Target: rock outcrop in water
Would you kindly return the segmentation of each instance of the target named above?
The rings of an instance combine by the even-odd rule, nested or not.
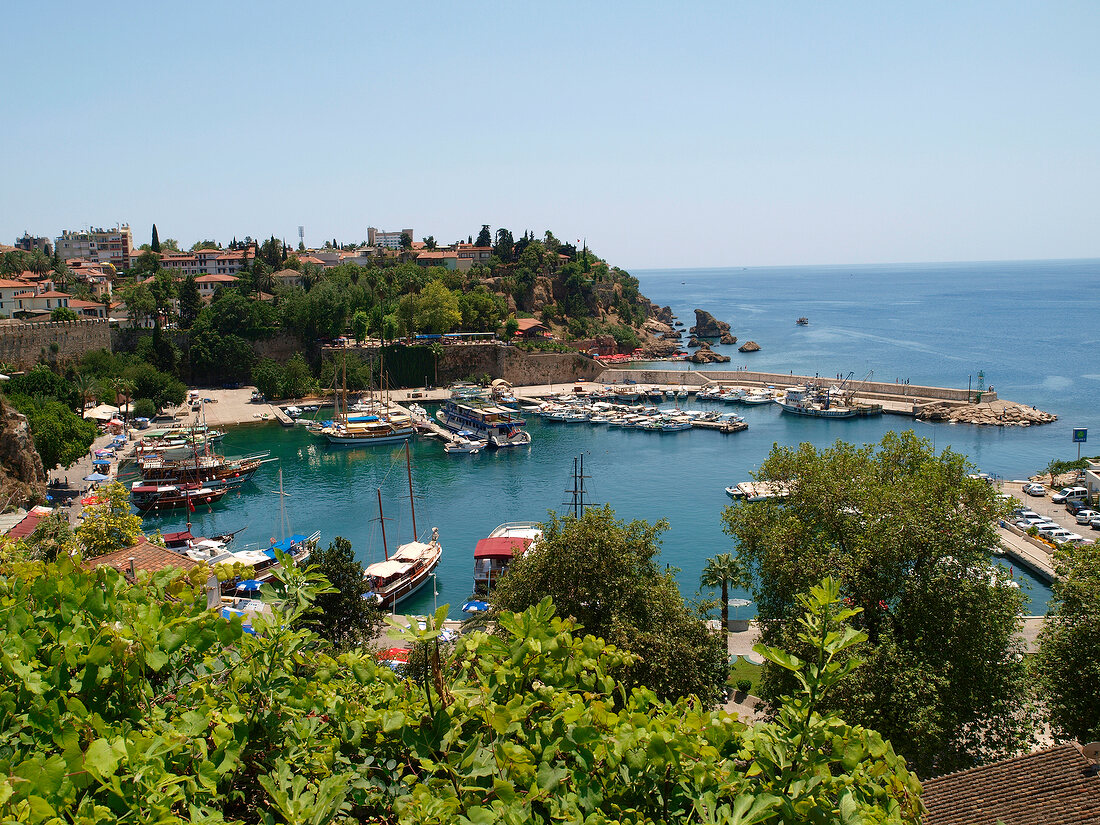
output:
[[[702,342],[697,351],[687,358],[688,361],[699,364],[706,363],[721,363],[731,361],[730,357],[713,351],[707,343]]]
[[[958,405],[945,402],[936,402],[927,404],[920,408],[916,415],[919,420],[977,424],[989,426],[1028,426],[1053,422],[1057,420],[1057,416],[1026,405],[1002,400],[998,400],[988,403],[965,405]]]
[[[19,506],[45,500],[47,477],[30,433],[27,418],[0,399],[0,506],[12,505]]]
[[[755,352],[761,349],[760,345],[754,341],[749,341],[739,347],[738,350],[741,352]]]
[[[688,331],[700,338],[720,338],[724,335],[730,336],[730,325],[725,322],[719,321],[712,315],[704,310],[698,308],[694,310],[696,317],[696,323]]]

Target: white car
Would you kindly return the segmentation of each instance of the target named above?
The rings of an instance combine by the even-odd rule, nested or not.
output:
[[[1057,523],[1043,516],[1036,514],[1027,515],[1022,517],[1016,521],[1016,525],[1024,529],[1034,526],[1038,528],[1049,527],[1059,527]]]
[[[1066,487],[1051,496],[1051,501],[1055,503],[1061,503],[1070,500],[1079,500],[1084,501],[1088,494],[1088,490],[1083,487]]]
[[[1085,509],[1081,510],[1078,510],[1075,517],[1078,524],[1081,525],[1089,525],[1093,519],[1100,518],[1100,512],[1089,509]]]
[[[1029,483],[1024,485],[1022,489],[1024,493],[1031,496],[1042,497],[1046,495],[1046,489],[1041,484],[1033,483]]]

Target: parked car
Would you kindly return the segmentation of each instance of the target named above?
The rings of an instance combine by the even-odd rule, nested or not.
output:
[[[1096,540],[1082,537],[1074,533],[1073,536],[1058,543],[1063,544],[1070,544],[1078,546],[1082,546],[1095,544]]]
[[[1041,531],[1047,528],[1056,528],[1061,527],[1057,523],[1042,516],[1034,515],[1035,516],[1025,517],[1016,522],[1017,526],[1025,530],[1031,527],[1036,527]]]
[[[1046,490],[1041,484],[1033,483],[1028,483],[1023,486],[1023,492],[1031,496],[1040,497],[1045,496]]]
[[[1040,534],[1054,543],[1059,544],[1076,539],[1080,539],[1084,537],[1059,527],[1058,529],[1047,531],[1040,531]]]
[[[1100,530],[1100,517],[1093,519],[1090,523],[1090,527],[1095,530]]]
[[[1090,509],[1078,509],[1075,514],[1076,522],[1080,525],[1089,525],[1093,519],[1100,518],[1100,512]]]
[[[1066,487],[1051,496],[1051,501],[1055,503],[1061,503],[1070,500],[1083,500],[1087,498],[1088,494],[1088,490],[1083,487]]]
[[[1092,508],[1087,497],[1083,499],[1067,499],[1065,503],[1065,507],[1068,512],[1075,515],[1078,511]]]

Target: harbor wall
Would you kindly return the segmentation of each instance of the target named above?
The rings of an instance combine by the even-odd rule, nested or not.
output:
[[[41,362],[54,362],[62,360],[77,360],[90,351],[111,348],[111,337],[108,319],[82,319],[73,321],[48,321],[29,323],[0,323],[0,361],[22,369],[29,369]]]
[[[647,369],[636,370],[608,369],[599,378],[599,382],[615,384],[629,380],[645,384],[703,386],[714,383],[754,386],[772,385],[778,387],[786,387],[815,382],[839,383],[839,379],[823,376],[811,376],[743,370],[717,370],[695,371]],[[908,398],[912,399],[953,401],[963,403],[977,399],[978,392],[962,388],[951,388],[869,381],[862,382],[856,381],[851,384],[856,390],[856,394],[862,397],[882,397],[891,399]],[[983,391],[980,398],[984,403],[998,400],[995,392]]]
[[[443,385],[469,378],[487,375],[491,378],[502,378],[514,385],[560,384],[578,380],[593,381],[604,369],[596,360],[578,353],[529,353],[512,346],[492,343],[480,344],[461,344],[445,346],[438,365],[436,384]]]

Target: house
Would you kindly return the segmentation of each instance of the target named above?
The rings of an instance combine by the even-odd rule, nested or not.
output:
[[[74,311],[83,318],[108,318],[108,312],[107,307],[102,303],[71,298],[68,303],[68,307]]]
[[[272,276],[278,286],[288,287],[299,286],[303,285],[301,272],[293,269],[282,269],[272,274]]]
[[[18,307],[14,296],[33,291],[33,285],[23,280],[11,279],[0,279],[0,317],[12,317]]]
[[[47,314],[60,307],[67,307],[71,298],[69,294],[51,290],[43,292],[25,292],[14,295],[13,300],[15,305],[13,314],[25,316]]]
[[[200,564],[186,556],[150,542],[143,538],[133,546],[85,560],[84,566],[92,569],[106,565],[114,568],[130,579],[134,578],[138,572],[143,571],[150,574],[171,568],[187,571]]]
[[[458,270],[460,265],[460,260],[457,251],[437,250],[432,251],[424,251],[418,254],[416,258],[416,263],[422,267],[443,266],[452,271]]]
[[[547,336],[550,331],[548,327],[536,319],[529,318],[517,319],[518,325],[516,336],[530,339]]]
[[[468,271],[475,265],[487,265],[489,260],[493,254],[493,247],[481,247],[470,244],[456,243],[451,247],[458,254],[458,270],[464,272]]]
[[[1100,822],[1100,777],[1095,764],[1087,758],[1077,744],[1062,744],[1044,750],[923,781],[921,799],[927,810],[923,821],[924,825],[992,825],[999,822],[1009,825],[1083,825]]]
[[[231,275],[223,274],[207,274],[196,278],[195,281],[199,290],[200,297],[207,299],[211,298],[216,290],[220,287],[235,284],[239,279]]]

